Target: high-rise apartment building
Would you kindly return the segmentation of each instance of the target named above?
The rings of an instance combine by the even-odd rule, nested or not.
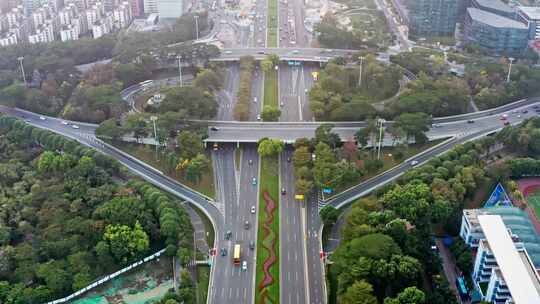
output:
[[[412,38],[416,38],[440,36],[452,36],[454,33],[457,21],[459,17],[459,12],[462,0],[417,0],[408,2],[409,16],[409,33]]]
[[[157,0],[157,4],[158,12],[160,19],[167,18],[179,18],[183,13],[183,0]]]
[[[133,17],[141,17],[144,13],[143,3],[142,0],[130,0],[130,3]]]
[[[148,15],[154,13],[158,13],[158,0],[144,0],[144,13]]]

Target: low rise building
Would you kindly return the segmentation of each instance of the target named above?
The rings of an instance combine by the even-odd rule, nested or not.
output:
[[[499,215],[508,229],[519,238],[524,245],[534,264],[538,268],[540,268],[540,239],[527,213],[516,207],[489,207],[491,208],[471,209],[467,209],[463,210],[461,225],[459,234],[466,244],[473,248],[477,248],[481,240],[485,238],[483,231],[478,220],[478,216],[483,215]]]
[[[478,221],[484,235],[484,239],[480,240],[474,264],[473,279],[476,287],[482,295],[483,300],[492,303],[501,303],[534,304],[540,303],[540,279],[532,262],[525,248],[518,238],[508,229],[499,215],[493,215],[483,214],[478,216]]]
[[[528,7],[520,6],[517,11],[517,15],[519,20],[525,24],[530,30],[530,39],[540,39],[540,7]]]
[[[489,12],[475,8],[468,8],[464,23],[464,37],[465,43],[475,43],[492,55],[519,56],[528,46],[529,29],[526,25],[518,21]]]

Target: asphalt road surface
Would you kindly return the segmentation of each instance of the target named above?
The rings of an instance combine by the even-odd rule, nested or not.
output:
[[[253,298],[255,271],[255,251],[249,248],[249,242],[256,239],[256,229],[255,224],[256,214],[252,214],[250,209],[256,202],[258,190],[258,185],[251,185],[252,178],[258,176],[258,159],[254,148],[246,148],[241,159],[241,163],[235,164],[235,154],[233,145],[225,145],[212,153],[216,177],[217,198],[224,206],[224,230],[219,232],[224,239],[227,231],[231,231],[231,238],[222,242],[221,247],[217,248],[218,254],[217,260],[222,260],[221,267],[215,270],[212,291],[212,303],[249,303]],[[234,244],[241,244],[241,261],[247,261],[247,271],[243,271],[239,265],[234,265],[232,260]],[[226,256],[222,256],[220,251],[224,248],[227,252]],[[250,227],[246,230],[244,224],[248,220]],[[252,158],[252,165],[247,161]],[[241,169],[236,171],[236,165]]]
[[[217,132],[212,132],[206,140],[210,142],[258,142],[261,138],[268,137],[280,139],[292,143],[299,138],[310,138],[314,136],[315,130],[321,123],[306,123],[302,124],[290,123],[222,123],[219,122],[215,123],[221,129]],[[525,118],[537,115],[533,106],[527,105],[510,110],[506,107],[504,112],[494,110],[481,115],[477,114],[468,115],[458,120],[455,118],[442,118],[451,122],[434,123],[432,127],[426,134],[431,140],[461,135],[471,132],[475,132],[496,127],[503,127],[503,122],[500,118],[500,113],[508,115],[508,121],[514,124],[523,121]],[[356,123],[336,123],[336,127],[333,128],[333,132],[337,133],[343,140],[352,140],[356,131],[361,128],[363,122]],[[393,140],[387,136],[383,144],[392,146]],[[471,122],[468,121],[471,116],[478,117]],[[539,99],[533,99],[538,103]],[[528,113],[522,113],[525,109]]]
[[[313,116],[309,106],[309,98],[308,93],[314,83],[313,81],[312,72],[317,70],[316,65],[304,63],[302,66],[290,66],[286,63],[282,63],[279,68],[279,93],[280,105],[282,113],[279,121],[286,122],[313,121]]]
[[[291,160],[293,151],[291,149],[287,149],[280,155],[280,182],[281,188],[285,190],[285,195],[280,191],[280,217],[280,299],[280,303],[285,304],[312,303],[307,299],[309,289],[308,285],[304,243],[304,235],[305,223],[304,216],[305,208],[303,207],[305,203],[294,200],[295,186],[294,168]]]
[[[236,62],[228,66],[226,70],[226,76],[223,89],[218,92],[217,96],[218,108],[217,119],[224,121],[232,121],[233,119],[234,107],[236,103],[239,83],[239,66]]]

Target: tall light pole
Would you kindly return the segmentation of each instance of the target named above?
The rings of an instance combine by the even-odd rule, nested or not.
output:
[[[22,78],[25,86],[27,86],[26,78],[23,64],[24,57],[20,56],[22,57],[18,57],[18,60],[19,62],[22,75]]]
[[[156,143],[157,143],[155,147],[156,147],[156,154],[155,156],[157,161],[158,157],[158,151],[159,141],[157,135],[156,120],[159,118],[156,116],[151,116],[150,119],[153,122],[154,136]]]
[[[361,87],[362,83],[362,74],[363,62],[364,58],[365,57],[361,56],[358,58],[360,59],[359,74],[358,86]]]
[[[180,86],[183,87],[182,69],[181,62],[182,56],[181,58],[180,54],[179,56],[177,56],[178,61],[179,77]]]
[[[512,63],[514,60],[514,58],[513,57],[509,57],[508,59],[509,61],[509,65],[507,77],[506,82],[508,83],[510,81],[510,77],[511,71]]]
[[[380,119],[378,120],[379,130],[379,140],[378,147],[377,158],[379,161],[380,157],[381,150],[383,138],[383,130],[385,121],[384,119]]]
[[[198,15],[194,15],[195,22],[196,32],[196,40],[200,39],[199,38],[199,32],[198,21],[199,17]]]

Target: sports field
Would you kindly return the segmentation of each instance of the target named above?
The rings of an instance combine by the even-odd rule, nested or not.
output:
[[[529,204],[533,209],[535,213],[537,219],[540,220],[540,188],[538,189],[528,195],[527,200]]]

